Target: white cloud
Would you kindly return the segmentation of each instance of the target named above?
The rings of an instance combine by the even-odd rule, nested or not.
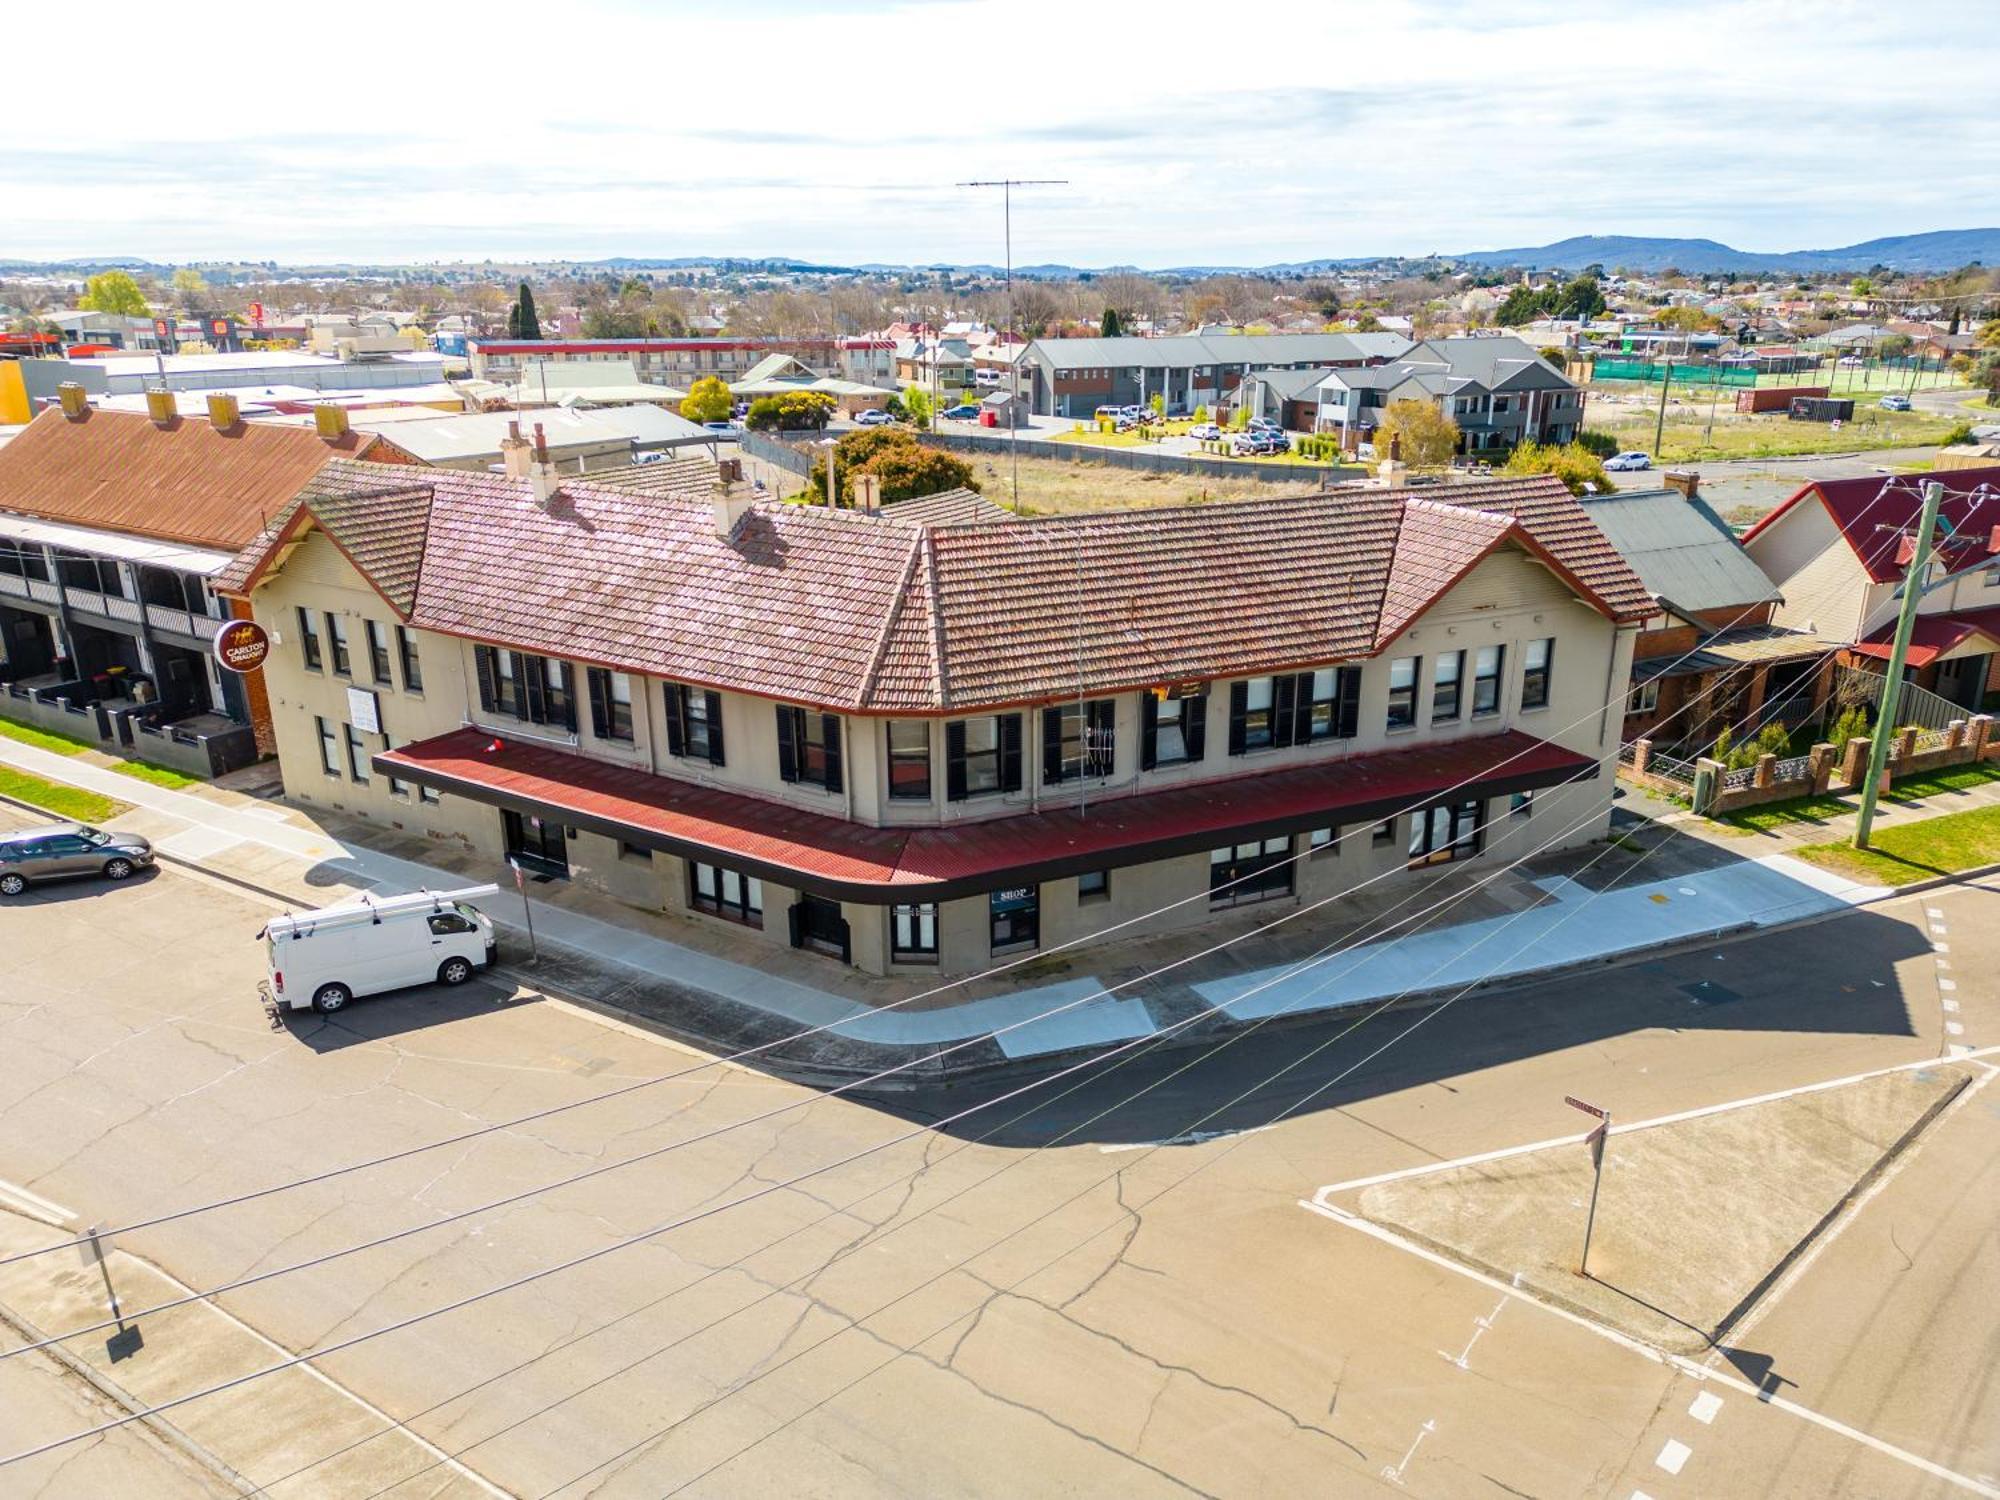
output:
[[[108,87],[33,116],[61,124],[0,154],[0,256],[135,254],[157,258],[398,259],[491,255],[790,254],[833,260],[998,259],[999,205],[955,183],[1000,175],[1069,179],[1016,200],[1018,259],[1157,265],[1478,248],[1585,232],[1703,234],[1753,248],[1790,249],[1980,222],[2000,199],[2000,127],[1983,106],[1973,39],[1991,19],[1985,0],[1914,0],[1899,7],[1821,0],[1715,0],[1581,7],[1522,0],[1490,15],[1435,0],[1348,0],[1311,6],[1154,0],[1144,7],[1051,0],[945,0],[941,3],[494,3],[477,9],[360,0],[332,11],[278,7],[167,53],[195,68],[168,90]],[[9,25],[17,60],[73,55],[77,36],[60,8],[39,6]],[[116,0],[93,9],[93,35],[137,35],[155,11]]]

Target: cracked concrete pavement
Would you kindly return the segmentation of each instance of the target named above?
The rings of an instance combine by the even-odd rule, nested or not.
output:
[[[727,1065],[353,1175],[128,1235],[125,1246],[197,1288],[276,1269],[680,1141],[669,1154],[218,1297],[219,1304],[286,1350],[305,1352],[695,1213],[708,1217],[527,1287],[316,1361],[327,1374],[504,1491],[527,1496],[1235,1495],[1384,1492],[1669,1495],[1647,1468],[1682,1377],[1619,1346],[1496,1299],[1458,1274],[1342,1232],[1297,1207],[1319,1184],[1540,1138],[1567,1126],[1561,1094],[1598,1090],[1636,1118],[1942,1053],[1947,1014],[1999,1041],[1999,1004],[1979,960],[1999,897],[1981,886],[1915,898],[1813,927],[1431,1010],[1237,1037],[1212,1056],[1142,1056],[1001,1098],[1020,1081],[866,1103]],[[701,1059],[663,1040],[493,982],[363,1001],[331,1021],[300,1015],[273,1032],[255,1002],[257,903],[177,871],[122,887],[50,887],[0,910],[0,1179],[114,1224],[264,1186],[676,1072]],[[1784,1494],[1793,1475],[1846,1475],[1824,1494],[1928,1495],[1905,1465],[1778,1411],[1744,1416],[1745,1483],[1677,1493]],[[404,1500],[438,1490],[436,1453],[371,1437],[366,1423],[295,1430],[237,1467],[300,1494],[365,1457]],[[1965,927],[1959,1011],[1941,1010],[1929,909]],[[164,1359],[201,1336],[164,1314],[139,1359]],[[1938,1441],[1968,1464],[1982,1442],[1976,1401]],[[1699,979],[1724,979],[1738,999],[1716,1007],[1689,998]],[[24,1424],[46,1439],[71,1420],[53,1409]],[[1446,1356],[1489,1319],[1466,1368]],[[1794,1330],[1780,1368],[1810,1366]],[[1835,1396],[1868,1382],[1840,1362]],[[970,1119],[897,1138],[978,1103]]]

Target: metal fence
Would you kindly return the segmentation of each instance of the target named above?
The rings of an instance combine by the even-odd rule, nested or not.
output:
[[[1784,782],[1806,779],[1810,772],[1811,762],[1810,755],[1785,758],[1778,760],[1774,768],[1774,776],[1777,781]]]
[[[1947,748],[1950,738],[1949,729],[1934,729],[1919,733],[1915,738],[1913,746],[1913,754],[1923,754]]]
[[[1952,721],[1969,717],[1971,710],[1906,680],[1902,685],[1893,719],[1898,728],[1913,725],[1928,730],[1944,730]],[[1841,708],[1862,704],[1879,709],[1886,680],[1885,674],[1852,667],[1842,667],[1835,674],[1831,702]]]
[[[768,434],[745,429],[739,435],[737,441],[742,452],[746,455],[774,465],[802,477],[809,475],[812,467],[811,454],[793,443]]]

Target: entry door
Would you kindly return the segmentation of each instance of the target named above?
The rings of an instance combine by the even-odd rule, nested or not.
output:
[[[1981,704],[1991,656],[1983,654],[1947,660],[1939,664],[1937,682],[1938,694],[1963,707],[1976,709]]]
[[[569,873],[565,829],[562,824],[508,809],[503,811],[506,852],[517,859],[530,873],[567,879]]]
[[[804,948],[840,958],[844,962],[850,961],[850,932],[838,902],[812,895],[803,895],[791,909],[792,943],[794,947]]]

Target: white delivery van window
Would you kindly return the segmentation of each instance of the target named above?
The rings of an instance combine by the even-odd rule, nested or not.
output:
[[[434,934],[443,935],[469,932],[475,930],[475,924],[455,911],[436,914],[428,918],[429,927]]]

